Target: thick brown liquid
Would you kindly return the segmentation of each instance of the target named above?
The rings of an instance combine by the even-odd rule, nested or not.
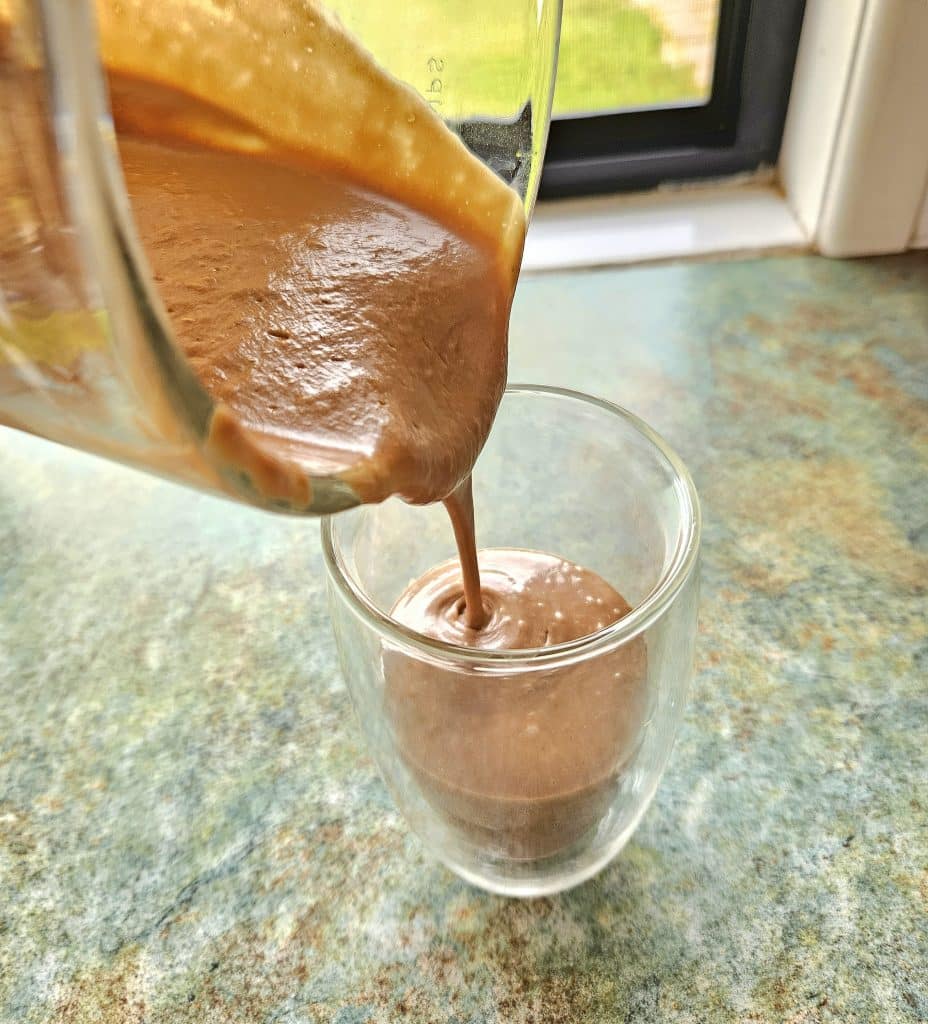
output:
[[[439,668],[397,653],[385,654],[386,700],[402,755],[432,805],[472,841],[519,860],[547,856],[566,848],[593,826],[608,806],[623,767],[632,754],[644,715],[646,654],[641,637],[615,651],[564,667],[527,673],[499,667],[494,675]],[[548,647],[594,633],[631,611],[626,601],[597,574],[549,554],[525,550],[489,549],[479,552],[486,623],[479,630],[469,626],[463,611],[463,583],[457,562],[442,563],[409,585],[392,610],[393,617],[416,631],[442,641],[483,650],[519,650]]]
[[[202,385],[233,419],[222,417],[234,460],[241,430],[247,431],[247,449],[257,440],[274,464],[294,463],[315,474],[338,475],[349,481],[363,501],[377,502],[395,493],[416,504],[446,499],[464,569],[468,623],[477,628],[483,622],[469,474],[486,438],[505,386],[508,320],[514,282],[500,250],[465,236],[462,223],[448,227],[432,217],[301,160],[293,166],[172,138],[147,137],[162,122],[171,127],[190,104],[175,92],[121,75],[111,77],[111,92],[125,179],[137,227],[177,337]]]
[[[485,650],[544,647],[590,634],[628,613],[628,603],[599,576],[548,554],[512,550],[484,551],[478,567],[470,473],[492,424],[505,382],[508,320],[522,235],[521,211],[437,122],[399,87],[353,55],[352,71],[373,94],[404,113],[383,136],[411,153],[424,138],[434,139],[435,156],[453,172],[444,179],[397,172],[395,159],[379,166],[380,144],[335,158],[338,132],[304,150],[264,121],[264,92],[251,93],[250,121],[211,105],[208,80],[198,99],[150,79],[114,70],[110,82],[124,172],[138,230],[179,341],[200,381],[217,403],[212,441],[253,470],[256,445],[272,487],[286,489],[292,469],[341,477],[367,502],[397,494],[414,503],[446,501],[461,560],[434,568],[410,586],[393,611],[398,620],[429,636]],[[642,721],[646,653],[640,639],[619,651],[558,669],[496,674],[443,670],[393,652],[385,656],[387,707],[404,757],[432,803],[472,840],[515,858],[542,857],[562,850],[595,824],[606,808]],[[335,32],[332,49],[319,51],[338,71],[344,39]]]
[[[512,288],[493,253],[426,215],[333,175],[204,147],[123,135],[119,147],[137,228],[177,336],[204,388],[273,453],[317,472],[344,475],[365,501],[378,501],[394,493],[418,504],[446,498],[468,475],[488,433],[505,384],[508,318]]]
[[[487,616],[481,591],[481,583],[476,542],[475,519],[471,477],[468,477],[444,502],[451,522],[457,547],[462,580],[461,612],[464,623],[470,630],[480,630],[486,625]]]

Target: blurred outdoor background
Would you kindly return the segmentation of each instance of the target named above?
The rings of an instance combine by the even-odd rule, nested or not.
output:
[[[554,116],[705,103],[710,96],[720,0],[564,0],[559,68],[554,103]]]

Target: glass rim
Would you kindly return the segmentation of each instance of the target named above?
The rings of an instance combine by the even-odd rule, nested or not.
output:
[[[614,649],[638,636],[664,615],[693,571],[698,555],[701,533],[701,510],[694,482],[683,461],[661,436],[639,417],[616,403],[575,390],[554,386],[516,383],[507,386],[505,395],[525,395],[553,397],[593,407],[630,426],[658,451],[672,469],[674,488],[681,514],[681,523],[670,564],[648,595],[620,620],[593,634],[547,647],[506,650],[483,650],[455,645],[423,635],[396,620],[376,606],[348,570],[341,550],[335,539],[335,515],[322,516],[321,531],[324,560],[328,576],[356,614],[377,632],[398,646],[410,648],[427,657],[470,667],[483,666],[489,671],[494,667],[533,669],[572,662]]]

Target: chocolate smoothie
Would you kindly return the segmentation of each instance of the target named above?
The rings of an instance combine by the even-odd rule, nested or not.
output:
[[[402,755],[430,803],[471,842],[516,860],[549,856],[569,846],[595,824],[607,808],[623,767],[632,755],[644,713],[645,641],[640,638],[614,652],[564,667],[530,672],[500,668],[493,674],[443,669],[392,651],[385,654],[386,703]],[[550,554],[527,550],[487,549],[479,553],[485,625],[477,630],[466,624],[460,567],[456,561],[443,563],[411,583],[392,609],[393,618],[418,632],[448,643],[483,650],[524,650],[549,647],[595,633],[630,612],[629,604],[597,574]]]
[[[319,168],[293,166],[198,145],[136,135],[125,126],[139,123],[138,109],[174,109],[184,102],[163,89],[123,78],[111,82],[120,153],[136,225],[177,336],[197,376],[224,413],[218,421],[234,446],[241,430],[275,460],[345,477],[364,501],[377,502],[395,493],[416,504],[446,499],[464,564],[470,626],[482,622],[469,474],[487,436],[505,385],[508,319],[514,286],[499,250],[464,236],[460,223],[446,226],[431,216]],[[122,108],[132,100],[132,118]]]
[[[383,73],[316,3],[319,24],[295,17],[279,45],[299,56],[309,86],[286,97],[288,117],[274,120],[274,75],[257,91],[247,82],[233,97],[215,59],[180,77],[183,61],[169,48],[153,63],[143,39],[159,39],[148,5],[132,0],[143,44],[114,43],[104,14],[102,27],[120,155],[136,225],[177,338],[216,409],[210,442],[254,473],[257,460],[269,487],[286,488],[299,471],[340,476],[370,503],[396,494],[415,504],[445,500],[460,552],[460,561],[436,567],[409,587],[392,611],[396,618],[425,635],[480,649],[525,649],[548,646],[594,633],[630,611],[622,597],[596,574],[548,554],[513,550],[484,551],[479,571],[469,475],[488,434],[505,385],[508,320],[525,226],[517,197],[471,156],[420,99]],[[474,841],[516,858],[544,857],[566,847],[596,823],[632,750],[641,720],[645,654],[642,640],[617,653],[558,669],[509,676],[443,671],[393,653],[385,657],[387,706],[403,756],[431,801]],[[362,122],[346,90],[367,89]],[[293,42],[295,32],[308,33],[303,50]],[[276,18],[255,4],[254,18]]]
[[[118,5],[98,3],[97,12],[117,139],[135,222],[178,340],[217,408],[208,445],[228,463],[236,464],[285,499],[287,482],[308,474],[341,478],[367,503],[396,494],[415,504],[445,499],[466,479],[490,429],[505,384],[508,319],[524,237],[525,219],[519,196],[471,154],[418,94],[386,73],[322,3],[311,0],[230,0],[221,7],[174,0],[126,0]]]
[[[364,501],[379,501],[395,493],[416,504],[443,499],[468,475],[490,428],[505,383],[508,316],[513,286],[493,250],[472,240],[428,214],[356,184],[349,177],[209,148],[121,133],[120,154],[136,224],[177,337],[204,388],[277,456],[348,478]]]

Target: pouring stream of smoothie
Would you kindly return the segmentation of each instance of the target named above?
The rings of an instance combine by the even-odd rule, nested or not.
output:
[[[119,20],[102,4],[101,28],[121,160],[137,228],[176,337],[225,426],[225,456],[246,466],[254,451],[286,470],[339,477],[370,503],[396,494],[413,503],[445,501],[460,559],[426,572],[400,596],[392,615],[420,633],[461,646],[504,649],[545,647],[594,633],[629,612],[627,602],[599,576],[550,554],[509,549],[482,553],[490,585],[481,592],[470,473],[490,431],[506,380],[508,323],[525,229],[519,198],[470,154],[420,98],[385,73],[318,3],[231,4],[240,17],[219,35],[205,5],[127,0]],[[599,663],[570,665],[527,682],[515,677],[488,689],[477,672],[445,672],[397,654],[385,660],[387,700],[404,756],[428,793],[476,840],[489,830],[514,857],[546,856],[576,839],[602,812],[641,719],[645,653],[638,639]],[[227,63],[249,68],[248,46],[256,33],[280,52],[252,78],[228,75]],[[170,34],[170,13],[191,19],[191,32]]]

